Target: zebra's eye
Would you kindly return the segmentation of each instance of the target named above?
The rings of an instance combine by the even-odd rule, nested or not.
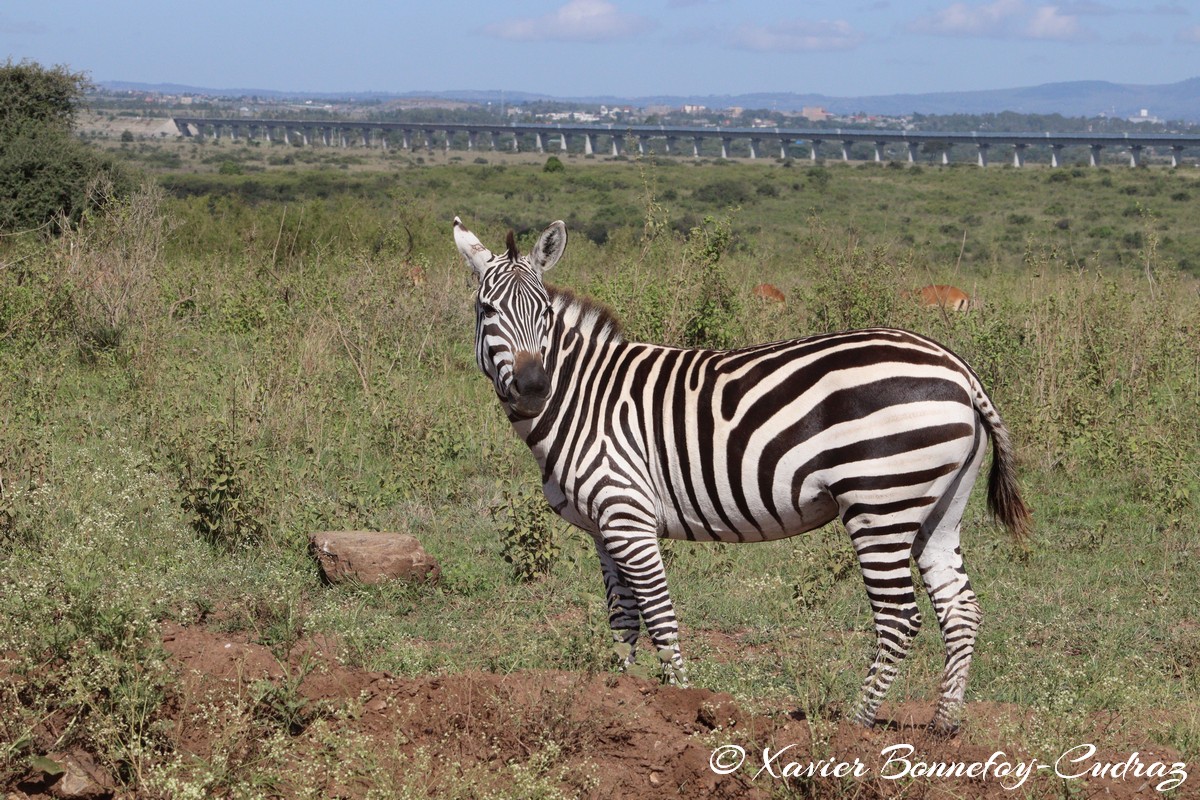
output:
[[[481,302],[479,306],[480,313],[485,316],[492,316],[497,314],[497,310],[489,304]]]

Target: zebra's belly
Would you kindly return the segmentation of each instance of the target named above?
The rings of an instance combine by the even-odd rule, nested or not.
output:
[[[701,541],[742,542],[768,541],[789,537],[819,528],[837,518],[838,503],[825,490],[815,490],[801,494],[796,503],[781,509],[768,509],[761,506],[745,508],[719,508],[712,504],[681,508],[677,506],[658,510],[664,538]]]

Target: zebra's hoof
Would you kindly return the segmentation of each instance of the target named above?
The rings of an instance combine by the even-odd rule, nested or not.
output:
[[[961,722],[935,718],[928,726],[927,731],[930,735],[939,738],[950,738],[955,736],[961,731]]]

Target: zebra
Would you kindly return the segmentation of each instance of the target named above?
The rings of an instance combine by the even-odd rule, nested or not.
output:
[[[631,666],[643,622],[662,664],[665,681],[688,685],[658,538],[727,542],[766,542],[810,531],[840,517],[856,551],[873,615],[877,648],[853,716],[855,723],[873,727],[880,704],[922,623],[909,562],[915,559],[941,629],[947,659],[930,730],[949,736],[960,726],[967,678],[981,619],[980,606],[963,565],[959,524],[990,439],[993,450],[987,497],[991,513],[1021,541],[1030,531],[1030,514],[1020,496],[1010,435],[976,374],[963,360],[931,339],[900,329],[855,330],[727,350],[686,349],[627,341],[611,313],[596,303],[543,283],[543,273],[557,264],[566,247],[566,225],[558,220],[541,233],[531,253],[521,256],[510,230],[504,251],[494,254],[455,216],[452,231],[457,248],[477,277],[475,353],[515,432],[527,444],[541,468],[544,494],[556,514],[593,537],[603,575],[613,639]]]

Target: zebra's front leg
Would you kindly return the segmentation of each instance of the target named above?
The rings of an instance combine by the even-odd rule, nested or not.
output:
[[[637,605],[636,612],[644,622],[661,665],[664,682],[681,686],[689,685],[678,639],[678,627],[672,602],[670,598],[657,537],[654,533],[636,533],[622,531],[602,534],[603,548],[613,566],[620,583],[630,591]]]
[[[641,617],[638,607],[638,602],[631,589],[625,584],[615,563],[606,550],[601,539],[597,537],[595,543],[602,571],[609,614],[609,623],[617,655],[620,661],[620,669],[625,670],[636,662],[636,649],[641,626]]]

